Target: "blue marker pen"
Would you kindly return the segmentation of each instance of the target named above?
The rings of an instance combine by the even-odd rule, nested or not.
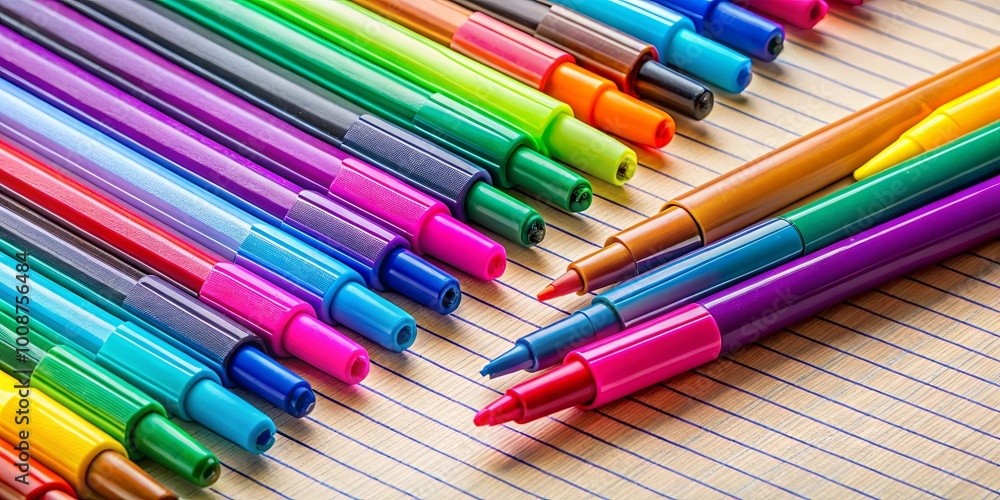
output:
[[[691,19],[694,23],[699,34],[723,44],[743,53],[764,61],[772,61],[779,55],[783,48],[785,33],[783,26],[758,15],[728,0],[653,0],[664,6]]]
[[[340,323],[393,350],[403,350],[414,342],[416,329],[414,318],[366,288],[359,274],[322,252],[238,209],[8,82],[0,80],[0,131],[21,144],[45,156],[58,165],[153,219],[283,288],[312,305],[321,319],[330,323]]]

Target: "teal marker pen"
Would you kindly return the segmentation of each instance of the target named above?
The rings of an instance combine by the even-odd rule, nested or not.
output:
[[[197,422],[253,453],[263,453],[273,444],[276,428],[268,417],[249,404],[223,388],[217,374],[190,357],[178,351],[136,324],[121,320],[36,272],[18,272],[18,260],[0,252],[0,300],[16,304],[19,297],[28,296],[27,312],[21,311],[30,321],[46,325],[58,338],[47,339],[54,344],[71,346],[91,360],[140,389],[164,406],[171,414],[183,419]]]

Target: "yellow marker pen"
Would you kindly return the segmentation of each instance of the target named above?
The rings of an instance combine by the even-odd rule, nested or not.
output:
[[[20,449],[27,449],[31,456],[70,483],[81,498],[177,500],[177,496],[151,477],[137,465],[127,459],[124,447],[112,438],[30,385],[29,378],[15,378],[0,372],[0,437]]]
[[[854,178],[860,181],[909,159],[981,128],[1000,119],[1000,77],[938,108],[926,118],[902,134],[899,139],[854,172]]]

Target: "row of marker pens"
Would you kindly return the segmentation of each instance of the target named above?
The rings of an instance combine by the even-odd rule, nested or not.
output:
[[[321,1],[317,0],[0,0],[0,369],[1,491],[28,498],[175,498],[129,459],[145,456],[200,487],[217,481],[221,464],[211,452],[168,419],[195,421],[253,454],[269,449],[277,429],[267,416],[226,389],[242,387],[297,418],[309,414],[316,401],[309,383],[273,359],[296,357],[348,384],[357,384],[368,374],[368,353],[352,336],[356,333],[381,349],[405,351],[418,332],[413,316],[374,292],[394,291],[442,315],[456,310],[462,297],[458,280],[435,260],[475,279],[494,280],[506,269],[505,248],[469,223],[526,248],[543,240],[546,226],[536,209],[503,191],[517,188],[539,202],[571,212],[585,211],[593,200],[590,179],[622,186],[635,173],[636,154],[618,138],[645,147],[663,147],[674,135],[673,113],[701,120],[713,109],[713,88],[740,93],[752,78],[750,58],[772,61],[783,48],[784,28],[731,2],[705,0],[494,1],[394,0]],[[747,7],[808,28],[827,12],[823,0],[753,0]],[[517,344],[530,355],[491,373],[548,366],[582,342],[546,345],[550,353],[527,341]],[[639,322],[613,301],[587,321],[627,326]],[[579,274],[556,284],[557,292],[602,286],[616,281]],[[489,410],[476,421],[527,420],[506,401],[502,410]],[[963,88],[953,84],[934,99]],[[637,246],[631,259],[646,262]],[[602,398],[572,403],[599,404]]]

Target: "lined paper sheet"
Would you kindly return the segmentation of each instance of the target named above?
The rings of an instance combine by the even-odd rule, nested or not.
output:
[[[678,119],[678,135],[664,152],[639,152],[643,164],[632,183],[621,189],[594,181],[597,198],[587,214],[570,215],[541,206],[550,228],[545,242],[533,250],[509,247],[508,272],[494,284],[463,279],[464,301],[451,317],[435,316],[400,298],[396,302],[414,312],[421,329],[413,349],[394,355],[367,343],[373,364],[370,376],[358,387],[348,387],[297,361],[287,363],[313,383],[320,399],[314,413],[299,421],[257,404],[274,418],[280,432],[276,445],[264,456],[251,456],[194,425],[184,426],[218,453],[225,466],[221,480],[208,490],[197,490],[147,461],[142,463],[182,495],[192,498],[586,498],[895,498],[910,497],[984,498],[1000,496],[1000,242],[995,241],[854,298],[730,356],[593,412],[567,411],[528,425],[478,429],[471,424],[474,412],[524,376],[489,381],[477,375],[484,362],[509,348],[513,340],[588,303],[590,297],[567,297],[542,305],[532,297],[573,259],[598,247],[609,234],[654,213],[665,200],[1000,42],[1000,5],[990,0],[872,0],[850,9],[835,2],[830,15],[811,32],[790,29],[785,51],[775,64],[754,63],[754,81],[742,96],[717,95],[716,111],[702,123]]]

